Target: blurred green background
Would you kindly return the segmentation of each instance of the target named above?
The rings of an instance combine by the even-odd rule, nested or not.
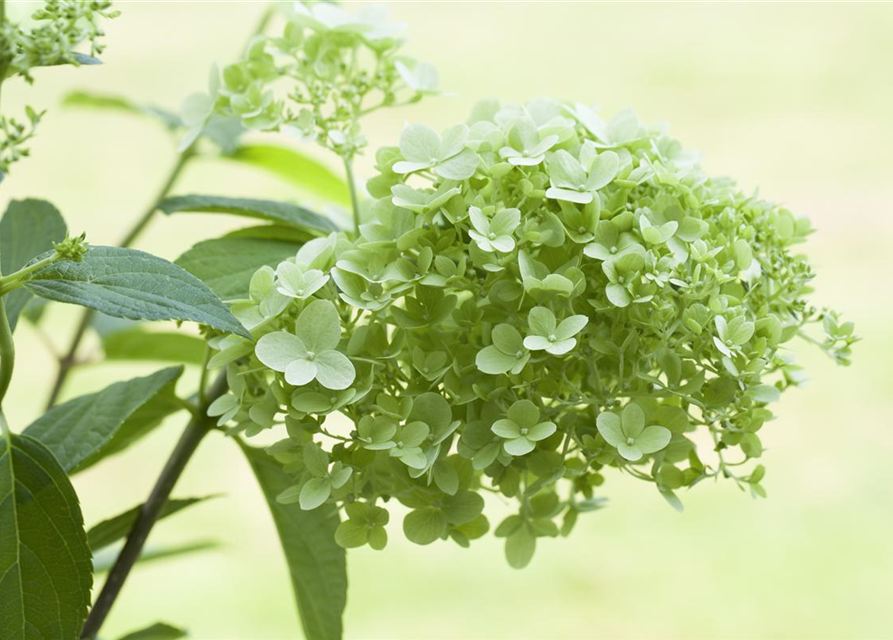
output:
[[[893,588],[893,416],[890,259],[893,192],[893,6],[880,4],[631,4],[406,2],[393,5],[395,19],[409,24],[407,53],[438,64],[444,88],[457,94],[384,115],[366,125],[372,148],[395,141],[406,119],[442,127],[461,121],[477,98],[520,100],[545,95],[599,104],[606,113],[631,105],[646,122],[666,120],[683,143],[702,152],[707,170],[737,177],[743,185],[811,217],[818,231],[805,248],[818,271],[814,303],[842,309],[864,338],[851,369],[839,369],[818,353],[798,347],[798,356],[811,375],[807,387],[787,394],[763,435],[769,500],[755,501],[730,484],[702,485],[685,496],[686,513],[673,512],[652,488],[615,474],[603,488],[610,507],[582,519],[571,539],[542,541],[530,568],[517,573],[505,564],[500,542],[489,536],[466,551],[446,542],[422,548],[401,541],[400,516],[392,517],[391,543],[385,552],[351,551],[347,636],[361,639],[893,638],[889,604]],[[47,197],[94,243],[114,243],[152,197],[173,160],[173,143],[157,125],[125,115],[72,110],[59,106],[60,97],[75,87],[124,94],[134,100],[177,108],[184,96],[205,86],[209,65],[234,59],[265,5],[249,2],[121,2],[122,16],[108,26],[108,48],[103,67],[43,70],[33,88],[14,80],[4,86],[4,113],[26,103],[50,110],[31,152],[2,186],[2,198]],[[300,638],[286,569],[266,507],[238,450],[219,436],[211,436],[190,464],[176,495],[227,494],[160,524],[149,544],[216,539],[224,545],[212,552],[137,568],[105,628],[108,637],[160,619],[183,625],[199,640]],[[89,525],[143,499],[182,426],[179,415],[134,449],[75,478]],[[20,356],[7,413],[17,430],[35,418],[53,373],[53,362],[33,328],[23,325],[17,335]],[[296,195],[281,181],[217,161],[195,162],[175,190],[278,198]],[[204,215],[158,220],[139,245],[171,259],[201,238],[239,226],[231,220]],[[97,390],[113,379],[145,372],[139,367],[84,367],[74,376],[66,396]],[[56,306],[49,317],[48,333],[57,346],[66,343],[74,310]]]

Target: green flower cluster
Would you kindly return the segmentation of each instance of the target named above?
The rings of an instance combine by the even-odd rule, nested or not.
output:
[[[34,68],[70,64],[74,65],[99,63],[94,57],[102,53],[104,46],[99,39],[105,34],[99,23],[103,19],[115,18],[120,13],[111,9],[112,3],[107,0],[45,0],[31,16],[33,26],[26,28],[7,20],[3,21],[0,37],[0,67],[3,79],[19,74],[32,83],[33,78],[30,72]],[[90,43],[89,55],[77,50],[85,41]]]
[[[283,33],[277,37],[261,35],[252,40],[242,60],[224,68],[222,74],[212,70],[209,92],[192,95],[185,102],[182,116],[189,130],[180,145],[187,148],[202,132],[212,118],[236,120],[247,130],[280,130],[306,140],[314,140],[348,160],[367,145],[357,123],[360,118],[382,108],[417,102],[424,96],[437,93],[438,74],[433,66],[400,55],[402,25],[387,22],[387,8],[382,6],[364,7],[354,14],[330,3],[297,4],[291,10]]]
[[[31,27],[24,27],[8,19],[4,9],[0,9],[0,83],[13,76],[22,76],[29,84],[33,82],[32,70],[36,68],[63,65],[99,64],[95,56],[102,53],[104,46],[99,40],[105,34],[99,24],[101,20],[117,17],[118,12],[111,10],[112,2],[105,0],[46,0],[31,16]],[[33,136],[43,113],[26,106],[26,121],[0,116],[0,181],[9,170],[10,166],[30,153],[26,144]],[[76,50],[89,41],[89,54]]]
[[[479,104],[468,122],[439,133],[424,125],[408,125],[397,146],[377,152],[378,175],[367,184],[375,199],[357,238],[341,233],[307,242],[294,259],[260,270],[251,281],[251,297],[233,306],[256,340],[231,336],[216,338],[213,366],[227,365],[232,389],[211,410],[248,436],[284,422],[289,437],[269,449],[296,477],[296,486],[282,499],[298,499],[309,509],[328,499],[348,509],[340,539],[344,545],[385,545],[386,503],[395,499],[411,509],[403,524],[406,537],[423,545],[445,537],[464,545],[488,531],[481,493],[494,492],[517,501],[518,512],[497,527],[513,567],[527,564],[539,538],[569,533],[579,514],[601,506],[597,490],[612,469],[652,483],[673,506],[682,508],[675,491],[721,475],[763,496],[760,429],[774,416],[767,406],[802,377],[783,345],[802,334],[846,364],[854,329],[831,312],[818,312],[806,302],[812,272],[805,258],[792,250],[811,231],[808,223],[783,208],[739,192],[731,181],[705,176],[694,156],[660,129],[641,125],[628,110],[605,122],[586,106],[538,99],[525,105]],[[807,337],[804,326],[822,320],[825,342]]]

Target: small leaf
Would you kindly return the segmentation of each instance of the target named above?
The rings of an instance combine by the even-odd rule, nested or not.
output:
[[[0,443],[0,571],[0,639],[39,638],[69,640],[78,638],[87,613],[92,582],[90,554],[78,499],[67,476],[49,450],[36,440],[26,435],[15,436],[9,433],[4,423]]]
[[[242,445],[243,451],[248,459],[262,489],[274,519],[289,567],[302,626],[307,640],[340,640],[342,636],[342,617],[346,601],[347,579],[345,550],[335,542],[335,532],[339,524],[337,509],[332,505],[323,505],[312,511],[304,511],[297,505],[281,505],[276,502],[276,496],[294,483],[282,469],[282,465],[262,450]]]
[[[198,541],[144,549],[137,561],[141,564],[165,560],[191,554],[217,549],[221,546],[219,542],[212,540],[202,540]],[[93,558],[93,570],[95,574],[105,573],[113,567],[120,551],[115,547],[103,549]]]
[[[142,505],[138,505],[112,518],[99,522],[88,530],[87,538],[90,549],[94,553],[125,538],[138,518]],[[181,499],[169,499],[163,506],[158,518],[160,520],[190,506],[213,497],[212,495],[204,497]]]
[[[200,195],[186,195],[167,198],[161,201],[158,206],[160,210],[169,215],[182,212],[205,213],[221,213],[287,224],[320,235],[338,231],[338,226],[330,220],[306,208],[291,203],[263,200]]]
[[[165,623],[156,623],[146,628],[123,636],[118,640],[177,640],[184,638],[188,635],[185,630],[170,625]]]
[[[24,433],[37,440],[50,449],[67,473],[79,472],[107,456],[131,445],[159,425],[163,418],[183,407],[172,401],[173,388],[183,371],[182,366],[163,369],[149,376],[116,383],[99,392],[79,397],[53,408],[27,428]]]
[[[178,115],[165,109],[149,105],[140,105],[120,96],[95,93],[79,90],[68,93],[62,101],[63,106],[91,109],[119,111],[136,115],[147,116],[157,119],[167,128],[172,130],[184,126]]]
[[[229,310],[205,284],[182,268],[158,257],[137,250],[113,247],[91,247],[81,262],[59,261],[38,270],[25,285],[28,290],[47,299],[86,306],[116,317],[132,319],[193,321],[209,325],[220,330],[250,337],[246,330],[232,315]]]

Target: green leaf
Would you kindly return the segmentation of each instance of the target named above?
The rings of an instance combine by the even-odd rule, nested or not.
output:
[[[61,242],[67,234],[67,225],[59,212],[51,203],[33,198],[20,201],[11,201],[0,222],[0,274],[9,275],[25,266],[31,259],[53,249],[53,242]],[[18,289],[3,297],[3,303],[6,307],[10,328],[14,331],[20,314],[33,295],[24,289]]]
[[[242,445],[243,451],[247,457],[264,494],[276,525],[289,567],[298,608],[305,635],[308,640],[339,640],[342,636],[342,616],[346,602],[347,580],[345,550],[335,542],[335,532],[339,523],[337,508],[332,505],[324,505],[312,511],[303,511],[298,504],[283,505],[276,502],[276,496],[294,483],[291,477],[284,472],[281,465],[262,450]]]
[[[74,640],[78,638],[87,613],[92,583],[90,555],[77,496],[64,471],[47,448],[30,436],[9,434],[4,425],[5,436],[0,441],[0,568],[0,638],[7,640],[47,639]]]
[[[112,333],[103,339],[102,346],[107,361],[140,361],[173,362],[200,365],[204,362],[205,343],[201,338],[177,332],[151,332],[139,327]]]
[[[165,623],[156,623],[146,628],[123,636],[118,640],[177,640],[187,637],[188,633],[184,630]]]
[[[239,148],[232,154],[224,157],[228,159],[266,171],[288,181],[300,190],[333,203],[345,205],[349,204],[349,191],[343,179],[322,163],[291,148],[274,145],[247,145]]]
[[[157,119],[166,127],[170,129],[176,129],[183,126],[181,118],[176,114],[161,108],[149,105],[140,105],[120,96],[90,92],[82,90],[77,90],[69,93],[63,98],[62,105],[68,107],[117,111],[143,116],[147,116]]]
[[[140,555],[137,562],[141,564],[158,561],[215,549],[221,546],[219,542],[211,540],[198,541],[145,549]],[[112,548],[103,550],[94,557],[93,566],[94,573],[99,574],[109,571],[113,566],[118,555],[118,549]]]
[[[306,208],[291,203],[253,199],[233,198],[220,196],[186,195],[167,198],[159,202],[159,209],[169,215],[182,212],[205,213],[222,213],[286,224],[309,231],[318,235],[324,235],[338,230],[338,226],[330,220]]]
[[[181,366],[163,369],[149,376],[116,383],[99,392],[79,397],[51,409],[27,428],[24,433],[38,440],[50,449],[67,473],[79,472],[102,459],[131,445],[159,425],[163,418],[182,408],[172,400],[174,387],[183,370]]]
[[[224,237],[200,242],[187,251],[176,260],[176,264],[201,280],[218,296],[225,300],[247,298],[251,278],[257,270],[264,266],[275,266],[284,260],[293,257],[302,244],[296,242],[237,237]]]
[[[138,518],[142,505],[138,505],[110,519],[99,522],[88,530],[87,538],[90,549],[94,553],[125,538]],[[169,499],[163,506],[158,518],[160,520],[190,506],[215,496],[200,497],[181,499]]]
[[[59,261],[38,270],[25,285],[28,290],[49,300],[76,304],[92,308],[112,316],[132,319],[193,321],[206,324],[223,331],[251,337],[245,329],[211,290],[200,280],[181,267],[147,253],[131,249],[112,247],[91,247],[81,262]]]

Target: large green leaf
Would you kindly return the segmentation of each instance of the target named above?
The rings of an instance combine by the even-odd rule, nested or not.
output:
[[[288,182],[307,194],[316,196],[330,202],[345,205],[349,204],[349,192],[345,181],[328,167],[312,157],[303,154],[292,148],[275,145],[247,145],[238,148],[233,154],[224,157],[243,164],[267,171]]]
[[[105,457],[122,450],[146,435],[168,415],[181,408],[174,400],[173,391],[177,380],[183,372],[183,366],[163,369],[151,375],[113,384],[99,392],[79,397],[52,408],[28,427],[24,433],[38,440],[50,449],[66,472],[75,473],[88,467]]]
[[[316,236],[298,228],[279,224],[263,224],[261,225],[241,228],[229,232],[221,237],[232,238],[249,238],[269,240],[276,240],[286,242],[296,243],[299,247]]]
[[[59,261],[38,270],[25,285],[28,290],[47,299],[86,306],[110,315],[129,319],[194,321],[206,324],[223,331],[236,333],[248,337],[248,333],[212,291],[200,280],[177,265],[147,253],[131,249],[112,247],[91,247],[81,262]]]
[[[177,264],[207,284],[214,293],[224,300],[243,298],[247,297],[251,277],[259,268],[265,265],[274,266],[289,257],[293,257],[302,243],[251,238],[225,237],[201,242],[194,246],[177,259]]]
[[[142,505],[138,505],[109,519],[102,521],[91,527],[87,533],[88,543],[92,552],[96,552],[123,539],[128,535],[139,515]],[[214,496],[180,499],[170,499],[166,501],[159,514],[158,519],[163,519],[199,502],[209,499]]]
[[[329,219],[301,206],[285,202],[203,195],[185,195],[166,198],[159,203],[159,209],[168,215],[181,212],[208,213],[222,213],[286,224],[311,231],[317,235],[338,231],[337,225]]]
[[[347,580],[345,550],[335,543],[334,534],[339,522],[338,513],[333,505],[324,505],[311,511],[303,511],[298,504],[280,504],[275,497],[294,484],[293,478],[283,472],[281,465],[262,450],[243,445],[243,449],[257,478],[272,513],[289,567],[297,604],[305,635],[308,640],[339,640],[342,636],[342,617],[346,602]]]
[[[78,637],[87,613],[92,583],[91,560],[78,499],[64,471],[47,448],[28,436],[0,435],[0,637],[4,640],[74,640]]]
[[[186,631],[165,623],[155,623],[149,627],[123,636],[118,640],[176,640],[187,637]]]
[[[64,239],[67,233],[67,226],[59,211],[49,202],[33,199],[19,201],[12,201],[0,221],[0,273],[8,275],[22,268],[33,258],[53,249],[53,242],[58,242]],[[20,314],[33,295],[24,289],[18,289],[5,296],[2,303],[5,304],[11,329],[14,330]]]
[[[201,338],[173,331],[165,332],[156,332],[148,331],[141,327],[136,327],[111,333],[103,338],[103,350],[107,360],[122,361],[141,361],[174,362],[199,365],[203,364],[206,345]]]

